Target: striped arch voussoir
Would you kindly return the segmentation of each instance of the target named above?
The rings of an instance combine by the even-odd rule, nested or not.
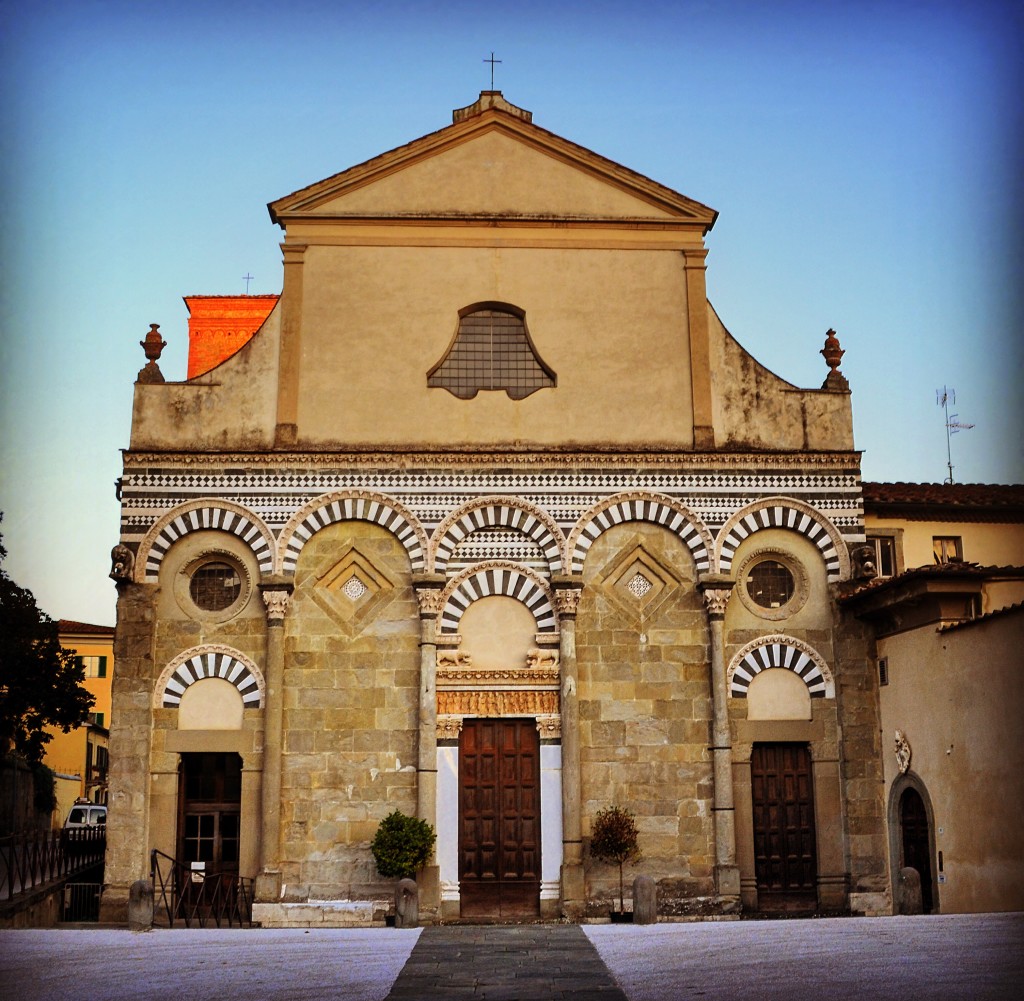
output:
[[[533,540],[544,554],[551,574],[561,573],[564,561],[564,537],[557,524],[544,512],[528,502],[506,497],[482,497],[461,510],[454,512],[438,526],[431,541],[433,553],[433,570],[439,573],[446,572],[449,560],[459,543],[474,532],[486,528],[498,527],[518,531]]]
[[[440,629],[442,634],[457,634],[462,616],[471,603],[481,598],[496,595],[512,597],[521,602],[533,614],[539,633],[557,633],[557,620],[550,594],[543,580],[525,567],[513,563],[494,562],[476,565],[452,580],[442,595]]]
[[[760,501],[738,512],[722,529],[719,536],[718,569],[720,573],[730,573],[736,549],[745,539],[757,531],[769,528],[787,529],[803,535],[816,545],[825,563],[828,579],[834,581],[849,575],[849,557],[838,531],[821,513],[798,501],[778,498]]]
[[[167,552],[174,543],[186,535],[198,530],[214,530],[227,532],[240,538],[250,547],[258,563],[261,573],[273,573],[274,543],[272,534],[259,517],[238,505],[224,501],[198,501],[189,503],[171,511],[156,523],[140,545],[136,573],[141,582],[157,582],[162,562]]]
[[[427,548],[427,536],[415,517],[397,501],[381,494],[358,491],[349,491],[315,499],[294,515],[282,531],[279,541],[279,571],[285,573],[294,573],[299,555],[306,542],[321,529],[335,523],[356,520],[372,522],[390,531],[406,549],[413,572],[421,572],[425,568]]]
[[[760,638],[746,645],[732,658],[727,673],[730,696],[734,698],[746,698],[750,684],[754,677],[762,671],[772,668],[781,668],[793,671],[804,681],[812,698],[835,698],[834,678],[823,658],[811,647],[799,640],[782,635],[773,635]]]
[[[156,708],[178,708],[185,690],[198,681],[209,678],[219,678],[227,681],[237,688],[242,699],[244,708],[262,708],[264,704],[265,683],[262,673],[254,663],[239,652],[223,646],[204,646],[191,649],[181,654],[168,664],[162,673],[156,685],[154,700]]]
[[[712,543],[710,535],[693,513],[673,499],[662,495],[643,493],[629,493],[606,499],[583,516],[569,538],[568,545],[572,573],[581,573],[589,548],[602,533],[618,524],[637,521],[661,525],[679,537],[688,548],[700,573],[710,570]]]

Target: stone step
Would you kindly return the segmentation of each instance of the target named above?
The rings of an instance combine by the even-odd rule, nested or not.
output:
[[[303,902],[253,903],[252,921],[264,928],[327,928],[368,927],[376,925],[383,925],[386,906],[380,902],[336,900],[311,900]]]

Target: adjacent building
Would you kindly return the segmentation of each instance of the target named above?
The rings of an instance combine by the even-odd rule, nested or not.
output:
[[[432,918],[602,916],[617,886],[617,873],[588,857],[592,816],[615,803],[635,811],[644,857],[635,870],[655,877],[664,915],[789,909],[886,912],[891,906],[879,692],[873,630],[837,602],[870,573],[850,397],[834,332],[804,331],[809,350],[826,355],[821,388],[800,389],[766,370],[738,344],[706,298],[706,240],[715,210],[542,128],[498,92],[485,91],[446,127],[270,203],[271,219],[283,230],[284,289],[257,333],[213,371],[179,382],[164,381],[155,326],[135,394],[131,438],[124,456],[121,538],[113,559],[119,589],[106,916],[123,914],[131,881],[148,876],[150,849],[256,880],[257,918],[266,925],[379,918],[393,887],[376,873],[368,845],[382,817],[397,808],[436,827],[436,858],[420,873],[421,915]]]
[[[885,756],[883,761],[891,880],[899,888],[901,868],[911,866],[920,874],[924,912],[1024,910],[1024,861],[1017,833],[1024,822],[1024,800],[1021,796],[1024,656],[1024,485],[864,483],[865,524],[879,576],[842,599],[843,610],[870,624],[874,633]]]
[[[62,824],[75,801],[82,800],[105,805],[108,797],[109,739],[113,662],[114,627],[61,619],[58,623],[59,642],[63,648],[71,650],[84,669],[84,686],[95,698],[87,723],[66,733],[56,727],[47,728],[52,738],[46,745],[44,762],[56,775],[57,806],[52,817],[55,827]]]

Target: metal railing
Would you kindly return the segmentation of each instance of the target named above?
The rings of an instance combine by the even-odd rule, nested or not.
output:
[[[92,882],[68,882],[64,887],[62,915],[61,920],[65,922],[98,922],[99,918],[103,884]]]
[[[36,888],[59,879],[65,879],[103,862],[106,844],[106,832],[104,827],[96,827],[56,831],[44,830],[0,837],[0,901],[9,901]]]
[[[154,921],[172,928],[177,921],[187,927],[252,927],[253,880],[233,873],[210,873],[192,868],[155,849],[151,853],[151,875],[154,891]]]

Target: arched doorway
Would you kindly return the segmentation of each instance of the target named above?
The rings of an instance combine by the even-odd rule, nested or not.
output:
[[[925,805],[920,793],[913,786],[908,786],[901,795],[899,805],[899,816],[902,853],[902,867],[913,867],[920,874],[923,913],[931,913],[933,909],[933,894],[929,822]]]

